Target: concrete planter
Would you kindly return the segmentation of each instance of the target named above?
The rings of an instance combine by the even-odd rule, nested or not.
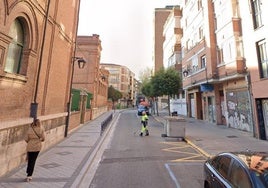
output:
[[[184,140],[185,136],[186,126],[186,121],[183,117],[177,116],[166,116],[163,118],[167,121],[166,122],[164,126],[164,134],[162,134],[162,137],[166,137],[183,138]]]

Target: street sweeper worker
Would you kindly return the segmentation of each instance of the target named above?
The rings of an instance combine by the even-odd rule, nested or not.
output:
[[[145,133],[145,136],[149,136],[148,125],[147,127],[148,123],[148,118],[149,120],[148,116],[144,110],[142,113],[141,120],[142,128],[141,129],[140,136],[143,136],[143,133]]]

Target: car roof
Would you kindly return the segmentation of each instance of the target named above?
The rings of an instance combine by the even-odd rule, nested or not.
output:
[[[250,169],[258,172],[263,173],[263,171],[268,170],[268,152],[260,152],[252,151],[247,150],[247,151],[229,152],[220,153],[219,156],[224,155],[228,155],[233,157],[234,158],[235,158],[241,162]]]

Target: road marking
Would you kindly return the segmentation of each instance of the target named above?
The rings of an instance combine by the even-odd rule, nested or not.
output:
[[[169,164],[166,163],[165,166],[171,178],[175,184],[176,186],[176,188],[181,188],[180,184],[179,183],[176,178],[176,177],[170,168]]]
[[[186,162],[184,161],[191,162],[202,162],[206,160],[202,154],[197,150],[193,147],[189,145],[186,145],[186,143],[174,142],[160,142],[163,144],[169,145],[173,147],[166,148],[161,150],[168,152],[176,153],[180,154],[184,154],[188,155],[187,157],[179,158],[180,159],[170,160],[173,162]],[[183,151],[183,149],[187,149],[188,148],[194,149],[192,150],[196,152],[192,152],[188,151]],[[200,158],[201,157],[205,159],[198,159],[196,158]]]

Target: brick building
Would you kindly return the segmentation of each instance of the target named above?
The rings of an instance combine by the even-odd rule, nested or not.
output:
[[[73,61],[78,20],[80,1],[66,0],[34,1],[26,0],[22,1],[16,0],[1,0],[0,6],[0,95],[3,100],[0,101],[0,142],[2,143],[0,147],[0,176],[25,162],[26,152],[26,144],[24,141],[25,132],[35,116],[39,118],[44,126],[46,131],[46,140],[42,148],[45,149],[64,138],[64,134],[66,126],[68,104],[71,81],[72,65]]]
[[[87,65],[83,69],[79,69],[78,66],[75,67],[73,83],[73,88],[84,90],[91,93],[93,97],[91,101],[91,108],[85,112],[86,120],[92,119],[96,118],[102,113],[107,111],[108,103],[107,105],[108,91],[108,87],[109,71],[105,70],[106,69],[101,68],[100,64],[101,52],[102,48],[101,45],[101,41],[98,34],[94,34],[91,36],[78,36],[77,38],[76,57],[83,57],[87,61]]]

